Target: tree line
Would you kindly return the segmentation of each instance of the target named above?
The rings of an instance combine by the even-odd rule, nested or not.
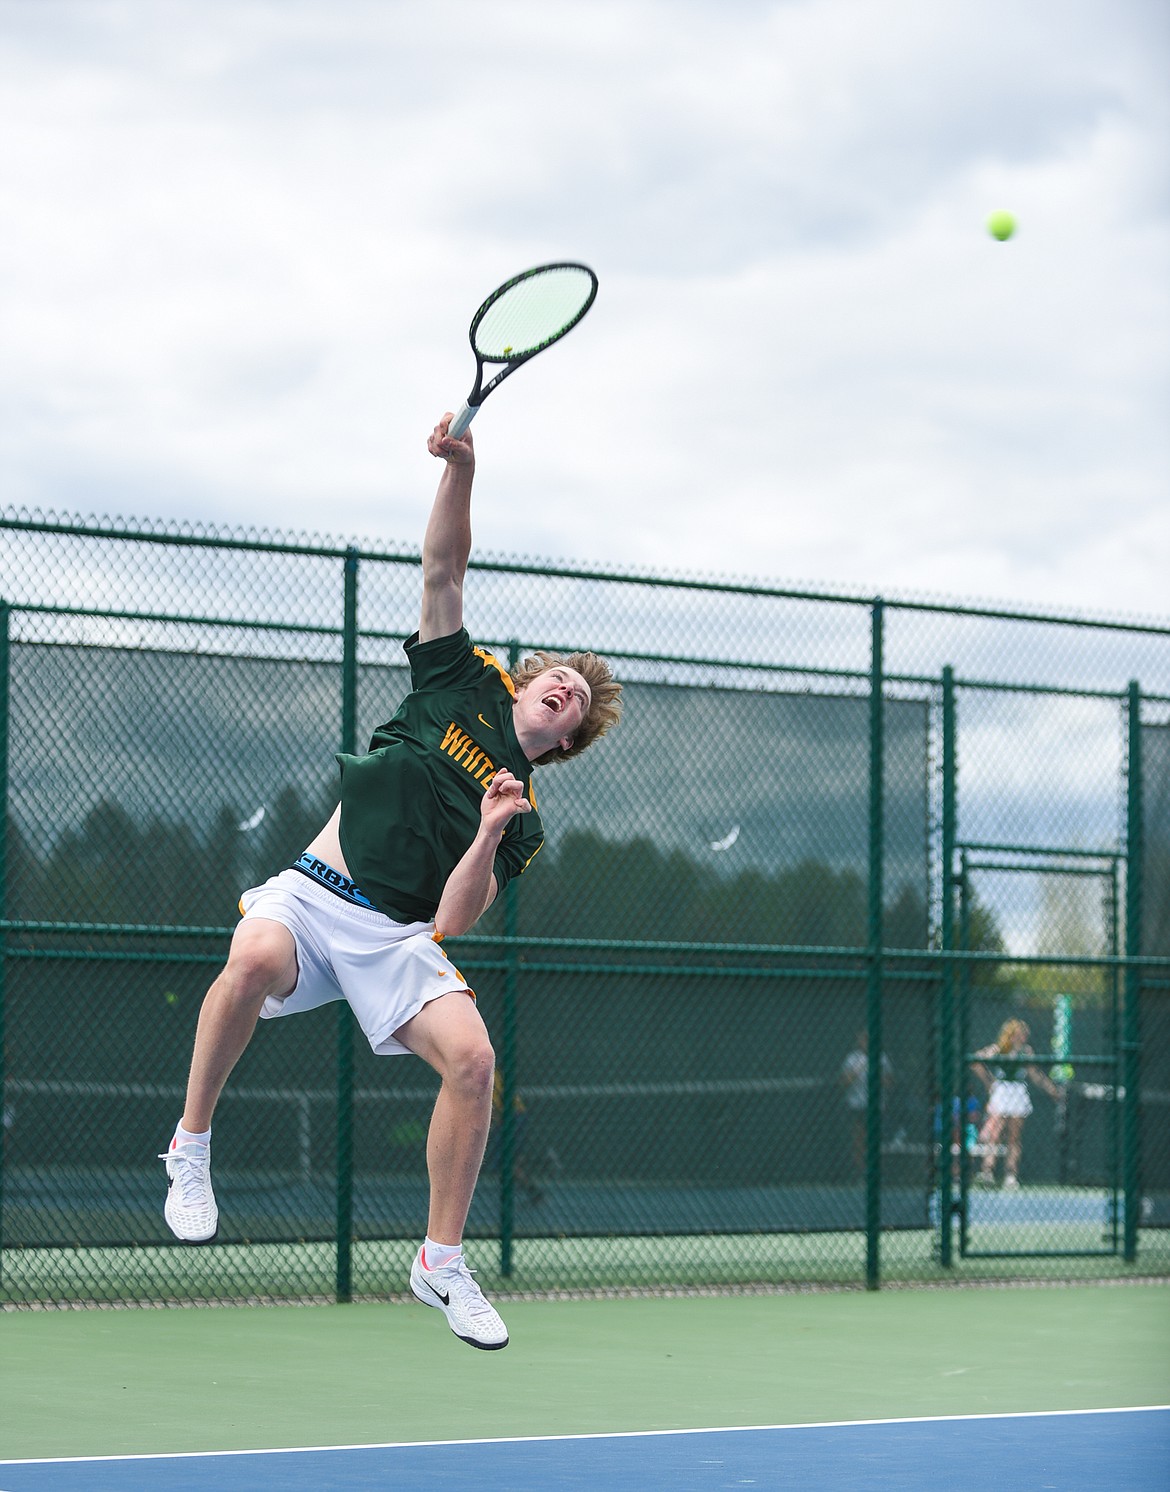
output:
[[[545,849],[518,883],[518,925],[522,936],[703,943],[737,943],[862,947],[867,942],[868,904],[865,876],[859,869],[808,859],[770,871],[750,866],[728,873],[682,849],[661,847],[645,837],[617,841],[592,830],[576,830]],[[224,803],[204,834],[189,822],[150,817],[141,822],[116,801],[104,799],[44,850],[10,815],[8,828],[6,910],[11,920],[206,927],[234,926],[240,892],[291,864],[328,816],[332,803],[308,800],[290,785],[280,792],[259,823],[243,819],[237,806]],[[887,948],[925,949],[932,944],[925,888],[907,882],[893,888],[884,909],[883,932]],[[1001,953],[1005,946],[992,912],[976,903],[971,912],[971,947]],[[504,898],[500,898],[479,927],[486,934],[505,930]]]

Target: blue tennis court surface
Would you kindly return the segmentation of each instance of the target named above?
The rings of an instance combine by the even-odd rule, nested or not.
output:
[[[589,1487],[595,1492],[638,1492],[659,1487],[684,1492],[731,1488],[849,1487],[871,1492],[969,1492],[973,1485],[1054,1492],[1165,1492],[1170,1482],[1170,1407],[1090,1412],[1006,1415],[590,1436],[300,1449],[192,1455],[0,1462],[0,1492],[270,1492],[354,1492],[358,1489],[393,1488],[398,1492],[479,1485],[523,1492]]]

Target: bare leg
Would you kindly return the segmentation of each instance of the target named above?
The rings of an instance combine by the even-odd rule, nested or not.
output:
[[[855,1111],[852,1117],[853,1164],[855,1173],[862,1174],[866,1168],[866,1155],[867,1121],[864,1111]]]
[[[208,991],[200,1013],[182,1123],[185,1129],[196,1135],[210,1128],[214,1109],[227,1078],[250,1041],[264,1001],[268,996],[288,994],[295,986],[297,975],[295,944],[291,933],[280,924],[259,917],[241,922],[234,935],[227,965]]]
[[[995,1114],[988,1116],[979,1137],[984,1153],[982,1160],[982,1175],[986,1178],[993,1177],[995,1169],[996,1151],[1003,1122],[1002,1115]]]
[[[426,1061],[441,1076],[442,1084],[433,1112],[427,1142],[427,1160],[431,1186],[427,1233],[435,1242],[454,1246],[460,1244],[483,1158],[490,1122],[494,1053],[484,1025],[472,999],[462,992],[451,992],[431,1002],[395,1033],[398,1040]]]
[[[1006,1122],[1007,1134],[1005,1164],[1005,1178],[1017,1179],[1021,1149],[1022,1127],[1023,1119],[1017,1116],[1009,1116]]]

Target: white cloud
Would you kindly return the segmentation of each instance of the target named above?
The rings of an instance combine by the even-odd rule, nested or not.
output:
[[[1092,0],[1027,5],[807,0],[803,3],[393,4],[205,0],[200,4],[0,3],[0,126],[10,144],[0,160],[3,428],[0,453],[8,502],[416,540],[435,476],[421,441],[442,406],[456,407],[473,379],[465,326],[476,303],[505,274],[548,256],[585,257],[602,275],[599,302],[579,333],[495,394],[474,429],[482,453],[477,537],[491,550],[1165,614],[1170,542],[1167,508],[1167,35],[1160,6]],[[1018,238],[995,245],[981,222],[998,205],[1019,213]]]

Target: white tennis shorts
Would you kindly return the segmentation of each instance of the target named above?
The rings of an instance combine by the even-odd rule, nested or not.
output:
[[[409,1051],[393,1035],[429,1002],[452,991],[475,996],[434,937],[433,923],[399,924],[380,912],[355,906],[291,868],[244,893],[240,903],[245,919],[259,918],[277,922],[289,929],[296,943],[298,978],[294,989],[284,998],[268,997],[260,1013],[264,1019],[299,1013],[342,999],[349,1003],[375,1055],[394,1055]]]
[[[1004,1117],[1027,1118],[1033,1111],[1027,1084],[1022,1081],[995,1081],[992,1086],[988,1101],[988,1113]]]

